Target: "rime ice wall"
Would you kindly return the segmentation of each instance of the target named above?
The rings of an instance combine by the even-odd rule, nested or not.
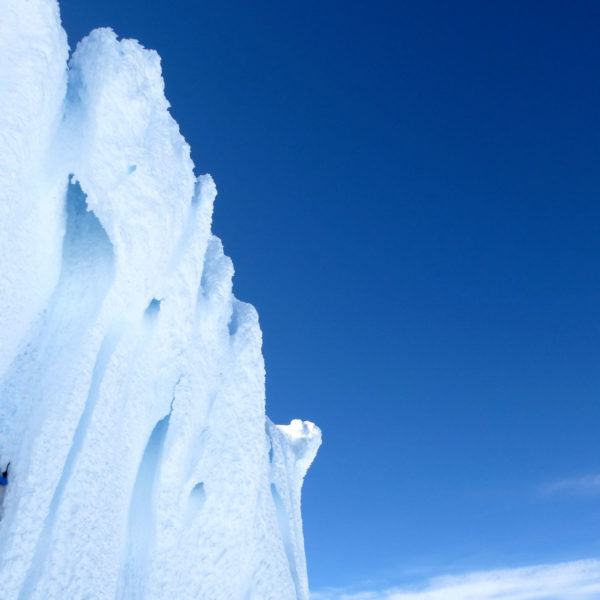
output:
[[[310,423],[297,421],[286,427],[274,426],[265,416],[261,334],[255,309],[232,295],[233,265],[210,228],[215,186],[209,175],[195,179],[188,147],[168,111],[158,55],[132,40],[119,41],[110,29],[95,30],[78,45],[67,66],[68,47],[54,0],[0,0],[0,463],[11,461],[10,482],[0,508],[0,597],[4,599],[153,598],[251,600],[308,599],[300,507],[301,483],[320,443],[320,430]]]

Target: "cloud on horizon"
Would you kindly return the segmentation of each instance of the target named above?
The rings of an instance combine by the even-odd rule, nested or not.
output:
[[[323,590],[311,593],[311,600],[598,600],[600,596],[600,560],[593,559],[570,562],[517,568],[482,571],[459,575],[434,577],[418,588],[406,589],[401,588],[355,591],[336,589]]]
[[[548,495],[588,496],[600,493],[600,475],[595,474],[579,477],[562,479],[546,485],[543,488],[543,492]]]

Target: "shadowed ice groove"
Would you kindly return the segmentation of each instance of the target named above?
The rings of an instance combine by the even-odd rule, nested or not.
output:
[[[170,412],[155,425],[147,444],[137,473],[130,504],[127,531],[127,540],[125,546],[125,556],[120,590],[117,596],[125,600],[144,599],[149,555],[153,547],[155,534],[153,507],[154,488],[156,476],[159,469],[165,439],[169,425],[172,408]]]
[[[77,183],[71,183],[68,188],[66,200],[67,212],[67,224],[63,246],[63,265],[57,289],[54,296],[47,326],[52,330],[57,325],[51,321],[53,316],[58,319],[70,311],[93,318],[114,276],[112,245],[95,215],[87,210],[85,196]],[[19,596],[21,600],[30,598],[40,577],[52,544],[52,532],[63,493],[83,444],[99,395],[100,387],[113,352],[122,334],[121,323],[114,323],[106,334],[98,352],[85,405],[74,433],[72,442],[57,486],[54,492],[44,524],[36,545],[32,562]]]

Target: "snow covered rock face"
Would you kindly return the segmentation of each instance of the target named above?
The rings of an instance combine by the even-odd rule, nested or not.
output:
[[[233,265],[210,228],[216,188],[210,176],[195,178],[188,148],[168,110],[158,56],[132,40],[119,41],[110,29],[95,30],[78,45],[67,66],[68,47],[55,0],[0,0],[0,375],[0,467],[11,461],[8,486],[0,507],[0,599],[140,598],[230,600],[307,599],[308,591],[300,511],[302,480],[320,445],[320,431],[312,424],[296,421],[282,428],[266,419],[261,333],[254,308],[235,299],[232,292]]]

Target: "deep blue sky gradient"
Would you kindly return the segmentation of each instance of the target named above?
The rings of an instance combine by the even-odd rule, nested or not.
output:
[[[134,37],[160,53],[172,112],[190,145],[198,173],[211,172],[219,189],[213,226],[236,266],[235,295],[257,306],[264,334],[268,413],[277,423],[300,417],[313,420],[324,429],[324,445],[306,480],[303,507],[309,575],[313,588],[372,580],[394,583],[419,574],[599,556],[599,492],[544,493],[551,482],[600,472],[600,346],[600,207],[599,202],[600,4],[596,2],[436,1],[335,1],[273,2],[108,0],[104,2],[62,0],[62,15],[72,45],[95,26],[112,26],[121,37]]]

